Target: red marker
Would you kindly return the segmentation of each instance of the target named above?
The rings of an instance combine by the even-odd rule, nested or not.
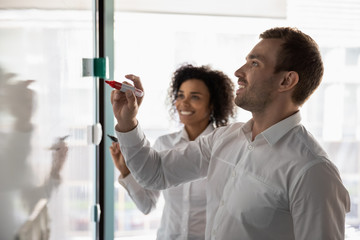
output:
[[[119,83],[121,82],[111,81],[104,81],[112,87],[123,92],[127,92],[125,91],[130,90],[134,92],[137,97],[142,97],[144,95],[142,90],[141,92],[141,90],[134,87],[130,85]]]

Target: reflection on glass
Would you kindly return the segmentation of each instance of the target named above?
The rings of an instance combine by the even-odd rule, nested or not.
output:
[[[12,81],[15,75],[0,69],[1,95],[1,121],[0,130],[1,138],[0,150],[1,154],[0,171],[0,198],[1,206],[0,215],[4,220],[0,232],[3,239],[12,239],[16,237],[19,239],[27,239],[27,236],[40,237],[45,234],[47,235],[49,230],[49,223],[47,216],[46,199],[49,199],[53,190],[59,186],[61,179],[60,173],[64,165],[67,155],[68,148],[65,140],[67,136],[58,138],[57,142],[48,148],[51,153],[51,166],[43,184],[37,186],[33,180],[36,173],[31,167],[29,163],[29,158],[31,150],[31,140],[35,126],[31,120],[34,113],[34,104],[35,92],[28,87],[33,81],[32,80],[22,81]],[[41,221],[45,223],[37,223]]]
[[[95,223],[90,219],[90,210],[94,202],[94,177],[95,153],[94,146],[88,142],[87,127],[94,124],[94,91],[92,78],[82,78],[81,58],[92,57],[92,11],[48,10],[0,10],[0,184],[0,239],[48,239],[52,240],[93,239]]]

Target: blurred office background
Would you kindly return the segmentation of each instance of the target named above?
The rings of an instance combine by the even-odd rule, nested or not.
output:
[[[346,219],[346,239],[359,239],[360,207],[360,0],[258,0],[253,1],[233,0],[210,1],[200,0],[100,0],[96,1],[74,0],[20,0],[14,1],[0,0],[0,221],[0,239],[40,239],[67,239],[71,240],[110,239],[155,239],[163,204],[162,198],[155,211],[146,216],[137,210],[126,192],[117,182],[118,172],[112,168],[112,161],[108,153],[109,138],[96,139],[98,122],[104,135],[113,133],[114,123],[109,100],[110,89],[103,85],[101,77],[82,77],[82,58],[108,57],[109,78],[122,82],[126,73],[133,73],[141,77],[146,93],[138,118],[151,142],[161,135],[178,129],[180,125],[169,117],[166,101],[167,91],[172,72],[182,64],[210,65],[225,72],[236,82],[233,72],[244,63],[247,54],[258,40],[258,36],[262,31],[275,26],[294,26],[312,36],[319,43],[325,66],[325,73],[322,84],[302,109],[303,123],[321,142],[339,169],[344,183],[351,195],[351,210]],[[246,121],[252,116],[239,108],[236,121]]]

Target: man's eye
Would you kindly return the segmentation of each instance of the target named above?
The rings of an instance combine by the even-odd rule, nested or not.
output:
[[[258,62],[254,61],[252,61],[251,64],[253,66],[258,66],[259,65]]]

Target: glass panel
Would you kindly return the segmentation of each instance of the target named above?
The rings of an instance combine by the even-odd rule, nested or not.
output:
[[[94,85],[93,78],[82,78],[82,58],[93,58],[92,2],[88,1],[87,10],[1,10],[0,15],[0,157],[0,216],[0,239],[14,239],[16,235],[20,239],[29,239],[29,235],[36,239],[73,239],[93,239],[95,225],[90,218],[90,209],[94,202],[94,182],[95,148],[89,141],[88,126],[93,125],[95,116]],[[71,8],[68,1],[66,8]]]
[[[304,124],[322,144],[339,170],[344,183],[350,193],[351,201],[351,212],[346,215],[346,239],[359,239],[360,211],[360,86],[359,78],[360,72],[360,2],[343,0],[325,1],[297,0],[288,0],[287,5],[287,18],[283,20],[248,18],[233,18],[187,15],[173,15],[169,14],[117,12],[115,23],[115,79],[122,82],[126,73],[133,73],[141,76],[146,93],[145,99],[139,112],[138,117],[147,136],[152,143],[159,135],[176,130],[178,125],[168,117],[167,106],[164,104],[172,72],[182,63],[187,62],[199,65],[208,64],[227,73],[235,81],[233,74],[236,69],[243,64],[246,55],[257,40],[259,33],[266,29],[276,26],[295,26],[312,36],[318,43],[323,56],[325,73],[322,84],[301,110]],[[115,175],[115,235],[124,239],[128,236],[137,235],[139,239],[150,239],[145,236],[154,237],[163,204],[160,200],[156,211],[145,216],[138,211],[125,191],[117,182],[118,171]],[[251,117],[248,112],[239,110],[237,120],[246,121]]]

